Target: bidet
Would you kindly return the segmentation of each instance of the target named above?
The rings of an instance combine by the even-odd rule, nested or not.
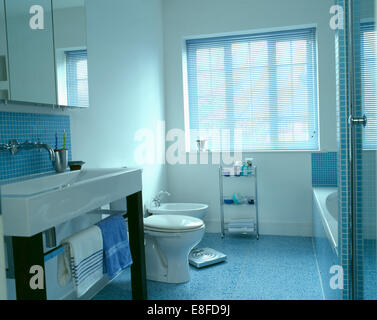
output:
[[[204,204],[196,203],[162,203],[158,206],[149,208],[148,211],[150,214],[157,215],[182,215],[194,217],[201,219],[205,219],[204,218],[208,212],[208,205]]]

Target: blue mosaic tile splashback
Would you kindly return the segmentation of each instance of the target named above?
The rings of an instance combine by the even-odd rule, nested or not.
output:
[[[327,153],[312,153],[312,182],[313,186],[326,186],[337,187],[337,152],[329,152]]]
[[[351,265],[352,259],[351,248],[352,236],[350,230],[351,202],[350,183],[351,181],[349,163],[349,155],[350,153],[348,140],[349,136],[348,129],[348,121],[349,113],[347,108],[349,99],[348,89],[349,85],[347,76],[348,72],[347,68],[349,64],[347,56],[348,54],[347,50],[349,25],[346,23],[344,29],[338,29],[335,31],[336,69],[337,95],[337,133],[338,155],[338,184],[340,188],[338,203],[338,221],[339,225],[338,244],[340,257],[339,262],[343,268],[344,274],[344,288],[341,293],[341,300],[347,300],[352,298],[352,282]],[[335,0],[335,4],[340,5],[344,10],[344,20],[348,22],[349,17],[348,12],[348,1],[342,0]]]
[[[55,134],[58,133],[58,148],[62,148],[63,140],[63,132],[66,131],[66,147],[69,151],[69,159],[71,159],[71,145],[70,122],[69,116],[61,115],[39,114],[18,113],[6,112],[0,112],[0,143],[7,143],[11,139],[16,139],[21,143],[27,140],[34,142],[40,139],[41,142],[49,145],[55,149]],[[49,158],[49,153],[45,150],[31,150],[25,151],[23,150],[13,156],[7,151],[0,152],[0,180],[35,174],[48,172],[53,170],[52,164]]]

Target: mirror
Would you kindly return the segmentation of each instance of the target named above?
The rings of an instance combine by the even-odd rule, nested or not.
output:
[[[87,50],[86,43],[86,15],[85,0],[0,0],[0,100],[9,100],[17,102],[57,105],[73,107],[89,107]]]
[[[37,0],[33,1],[29,0],[5,0],[6,17],[8,48],[9,78],[10,100],[25,102],[55,104],[57,100],[56,96],[55,83],[53,37],[53,32],[51,8],[51,0]]]
[[[56,72],[57,104],[59,105],[75,107],[89,107],[88,81],[88,69],[87,58],[86,35],[86,17],[85,0],[52,0],[53,15],[54,21],[54,31]]]

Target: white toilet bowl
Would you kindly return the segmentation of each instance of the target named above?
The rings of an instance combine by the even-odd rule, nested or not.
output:
[[[190,252],[203,238],[205,231],[205,225],[203,221],[197,218],[187,216],[173,215],[154,215],[144,219],[144,228],[146,244],[145,250],[146,262],[147,279],[150,280],[169,283],[182,283],[190,281],[190,273],[189,269],[188,256]]]

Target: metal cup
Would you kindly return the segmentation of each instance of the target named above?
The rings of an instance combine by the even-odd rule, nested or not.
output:
[[[53,165],[56,172],[57,173],[62,173],[66,171],[68,164],[68,150],[64,149],[60,150],[54,150],[55,158],[53,162]]]
[[[196,140],[197,144],[198,152],[202,152],[207,151],[207,142],[209,141],[205,140]]]

